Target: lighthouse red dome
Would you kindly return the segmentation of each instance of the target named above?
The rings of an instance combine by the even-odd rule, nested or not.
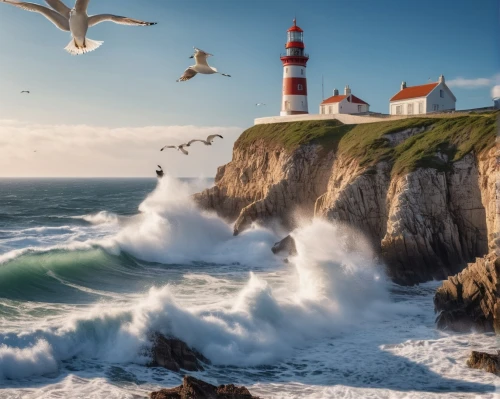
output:
[[[293,31],[299,32],[303,32],[303,31],[300,27],[296,25],[296,19],[293,20],[294,24],[289,30],[288,28],[288,32],[295,32]]]

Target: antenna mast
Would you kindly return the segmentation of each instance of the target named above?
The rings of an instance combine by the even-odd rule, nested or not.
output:
[[[324,77],[322,74],[322,102],[324,99]]]

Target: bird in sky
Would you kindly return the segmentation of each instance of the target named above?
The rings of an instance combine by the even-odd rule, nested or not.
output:
[[[21,90],[21,94],[26,93],[26,94],[30,94],[30,91],[23,90],[22,92]]]
[[[201,142],[205,144],[206,145],[212,145],[212,143],[216,137],[223,139],[223,136],[217,134],[215,135],[209,135],[206,140],[199,139],[195,139],[188,142],[188,143],[185,145],[189,147],[192,143],[197,142]]]
[[[189,58],[195,58],[196,64],[191,66],[186,69],[181,77],[176,82],[189,80],[199,73],[204,74],[215,74],[217,73],[227,77],[231,77],[231,75],[226,74],[218,72],[216,68],[209,66],[207,62],[207,58],[213,55],[204,51],[194,47],[195,53]]]
[[[186,150],[183,148],[189,145],[187,144],[182,144],[178,146],[172,145],[167,145],[160,149],[162,150],[159,151],[163,151],[165,149],[173,148],[178,150],[182,152],[183,154],[187,155],[189,154],[187,150]]]
[[[254,105],[259,106],[266,106],[266,104],[264,103],[257,103]]]
[[[70,9],[60,0],[44,0],[51,8],[33,3],[14,0],[0,0],[1,3],[9,4],[27,11],[39,13],[45,17],[61,30],[70,32],[72,37],[71,42],[64,48],[67,52],[73,55],[80,55],[94,50],[101,46],[103,42],[92,40],[86,37],[88,28],[93,26],[102,22],[108,21],[124,25],[146,26],[155,25],[155,22],[147,22],[120,16],[109,14],[102,14],[90,16],[87,15],[87,8],[90,0],[76,0],[74,8]]]

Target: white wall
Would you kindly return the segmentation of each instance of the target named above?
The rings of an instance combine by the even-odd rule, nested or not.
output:
[[[455,110],[455,101],[448,88],[444,83],[440,83],[427,97],[427,107],[426,112],[433,112],[447,110]],[[440,97],[440,90],[444,91],[443,92],[443,98]],[[439,109],[434,109],[434,105],[438,105]]]
[[[344,114],[304,114],[298,115],[279,116],[258,118],[254,120],[254,125],[275,123],[292,122],[300,121],[319,120],[338,120],[344,124],[361,124],[379,122],[403,119],[405,119],[405,116],[389,116],[385,117],[367,116],[363,116]]]
[[[401,115],[411,115],[426,114],[427,104],[426,97],[419,97],[421,98],[416,98],[405,100],[390,102],[390,106],[389,113],[392,115],[398,115],[396,111],[396,106],[401,106]],[[412,112],[409,113],[408,105],[412,105],[413,109]]]
[[[291,115],[291,111],[299,111],[307,113],[308,109],[307,96],[303,95],[282,95],[282,109],[280,115],[282,116],[287,115]],[[288,101],[290,104],[290,111],[285,110],[285,101]]]

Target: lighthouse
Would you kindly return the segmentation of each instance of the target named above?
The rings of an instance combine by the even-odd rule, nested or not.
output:
[[[302,114],[308,114],[307,92],[306,65],[309,58],[304,51],[305,47],[303,41],[303,30],[297,24],[294,18],[292,27],[287,32],[286,54],[281,56],[281,60],[283,64],[283,83],[282,102],[280,116]]]

